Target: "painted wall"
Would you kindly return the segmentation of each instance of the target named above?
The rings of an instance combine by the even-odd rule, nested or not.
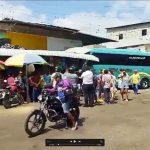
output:
[[[29,34],[21,33],[11,32],[7,32],[6,35],[6,37],[11,39],[11,44],[14,45],[18,45],[23,47],[27,49],[34,49],[32,50],[36,49],[45,50],[47,49],[47,37],[45,36],[41,36]]]
[[[145,50],[148,52],[150,52],[150,44],[146,44],[145,46]]]
[[[47,38],[47,42],[48,46],[47,44],[48,50],[57,51],[62,51],[67,49],[68,48],[80,46],[82,46],[82,41],[76,40],[65,39],[61,38],[49,37]]]
[[[26,49],[35,49],[44,50],[61,51],[66,50],[68,48],[82,46],[82,41],[78,40],[74,40],[61,38],[49,37],[36,35],[23,33],[11,32],[7,32],[3,34],[1,34],[2,38],[6,37],[7,38],[11,39],[11,45],[18,45],[25,48]]]
[[[115,47],[117,48],[117,47],[134,48],[142,50],[149,51],[150,51],[150,23],[148,24],[136,25],[125,27],[110,29],[107,30],[107,38],[109,38],[119,41],[118,44],[119,45]],[[143,29],[147,29],[147,35],[143,36],[142,35],[142,31]],[[119,34],[123,34],[123,39],[119,40]]]

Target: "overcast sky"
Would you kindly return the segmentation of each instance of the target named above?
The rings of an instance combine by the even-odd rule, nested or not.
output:
[[[0,1],[0,20],[7,17],[23,21],[30,22],[43,23],[50,24],[58,26],[67,27],[80,30],[82,32],[99,36],[106,36],[106,32],[105,28],[109,27],[122,25],[141,22],[146,21],[150,21],[150,1],[130,1],[132,0],[124,1],[115,0],[113,1],[103,1],[99,0],[95,1],[90,0],[86,1],[87,0],[78,1],[80,0],[72,1],[50,1],[52,0],[46,1],[47,0],[39,1],[41,0],[36,1],[34,0],[30,1],[30,0],[25,1],[19,0],[21,1],[15,1],[12,0],[8,1]]]

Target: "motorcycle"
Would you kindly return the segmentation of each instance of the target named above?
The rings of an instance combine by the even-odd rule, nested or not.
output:
[[[18,104],[20,105],[24,103],[24,99],[22,95],[21,94],[22,87],[21,86],[18,82],[17,80],[14,84],[14,86],[18,87],[16,89],[16,91],[12,91],[11,88],[12,87],[7,85],[4,89],[1,90],[2,100],[3,105],[6,109],[11,108],[12,105],[14,104]],[[5,83],[8,81],[4,81]]]
[[[36,109],[30,113],[28,117],[27,117],[24,125],[25,129],[25,131],[30,137],[36,136],[42,133],[45,127],[47,119],[48,120],[51,122],[55,122],[56,123],[59,121],[65,121],[68,125],[72,126],[71,122],[70,121],[65,115],[63,111],[62,104],[62,103],[59,97],[55,94],[50,93],[50,92],[45,89],[44,89],[41,94],[38,98],[40,105],[39,109]],[[74,116],[76,122],[78,120],[80,113],[80,111],[78,106],[75,101],[74,103],[73,100],[70,105],[70,111],[73,116]]]

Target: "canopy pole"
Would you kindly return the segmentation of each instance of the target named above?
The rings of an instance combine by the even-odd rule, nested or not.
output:
[[[26,63],[26,92],[27,102],[30,102],[29,92],[29,88],[28,75],[28,70],[27,69],[28,65]]]

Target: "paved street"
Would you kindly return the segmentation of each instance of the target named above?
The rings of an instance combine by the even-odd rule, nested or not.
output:
[[[80,150],[85,149],[94,150],[92,149],[102,150],[100,149],[109,150],[149,150],[150,144],[150,90],[142,90],[138,96],[133,95],[131,90],[130,95],[131,100],[128,102],[123,102],[119,100],[117,104],[105,105],[101,106],[97,106],[93,108],[87,108],[81,107],[81,114],[79,122],[79,128],[77,131],[73,131],[65,129],[60,127],[56,128],[53,123],[47,122],[45,133],[33,138],[29,138],[24,131],[24,122],[27,115],[32,110],[36,107],[38,107],[38,104],[25,104],[22,106],[12,108],[7,110],[0,106],[0,150],[42,150],[46,149],[46,150],[50,149],[68,150],[72,149],[74,150],[80,147],[72,147],[74,148],[66,147],[45,147],[44,140],[48,138],[105,138],[106,142],[105,147],[81,147]]]

